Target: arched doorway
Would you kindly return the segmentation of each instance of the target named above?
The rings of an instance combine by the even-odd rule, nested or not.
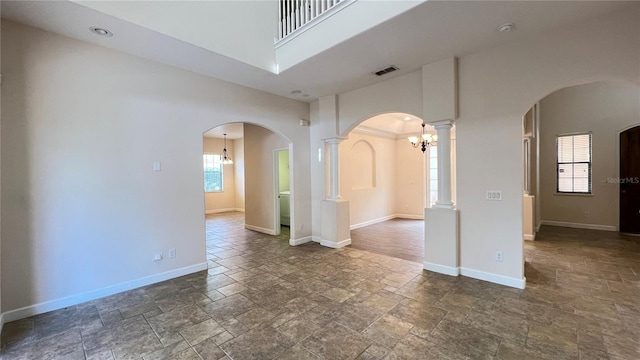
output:
[[[422,120],[414,115],[403,113],[384,113],[367,118],[351,128],[347,133],[348,137],[340,144],[341,184],[341,196],[350,202],[351,236],[351,247],[422,263],[424,255],[424,207],[430,207],[435,202],[437,193],[437,171],[435,130],[427,124],[424,129],[431,142],[426,147],[423,154],[420,141],[414,147],[407,137],[422,139]]]
[[[638,171],[635,167],[640,153],[638,134],[631,130],[636,129],[640,120],[639,90],[634,84],[620,82],[600,81],[563,88],[543,97],[524,117],[524,149],[523,154],[524,174],[523,227],[525,240],[536,240],[536,242],[525,242],[524,249],[526,261],[525,268],[527,283],[541,283],[557,281],[557,270],[539,262],[541,257],[531,255],[537,253],[560,263],[568,259],[577,262],[592,258],[590,266],[599,269],[596,279],[614,266],[598,264],[598,257],[621,251],[628,241],[620,232],[624,231],[625,216],[634,214],[627,212],[634,207],[637,213],[636,186],[632,182]],[[625,190],[633,192],[627,199]],[[634,223],[640,221],[640,213]],[[566,276],[571,276],[571,269]]]
[[[207,235],[207,241],[220,240],[257,238],[267,234],[281,237],[283,241],[289,242],[292,237],[289,227],[295,220],[292,211],[291,198],[295,195],[289,186],[293,165],[288,162],[283,166],[281,159],[284,151],[288,161],[291,142],[283,136],[261,126],[248,123],[231,123],[218,126],[203,133],[203,174]],[[287,211],[286,217],[289,221],[282,227],[280,208]],[[288,203],[283,206],[280,194],[286,190]]]

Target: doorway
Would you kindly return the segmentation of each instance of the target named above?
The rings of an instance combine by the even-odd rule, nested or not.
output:
[[[290,169],[290,153],[288,148],[276,149],[274,155],[276,171],[274,171],[275,178],[273,183],[276,184],[276,192],[277,196],[276,203],[277,207],[276,212],[277,216],[276,217],[277,222],[276,227],[281,232],[285,226],[285,231],[291,227],[291,202]]]
[[[620,232],[635,234],[640,234],[640,135],[640,125],[620,133],[620,140]]]

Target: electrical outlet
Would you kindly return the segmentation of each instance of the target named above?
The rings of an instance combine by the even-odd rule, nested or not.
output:
[[[495,260],[501,262],[503,261],[503,252],[501,251],[495,251]]]
[[[155,253],[154,252],[153,261],[159,261],[163,259],[163,255],[162,251],[159,251]]]
[[[589,212],[587,211],[584,212],[584,217],[587,218],[590,216]]]
[[[176,250],[175,248],[171,248],[170,250],[169,248],[169,258],[175,258],[176,256]]]

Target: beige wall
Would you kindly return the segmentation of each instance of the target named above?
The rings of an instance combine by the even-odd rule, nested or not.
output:
[[[147,283],[206,268],[204,209],[202,182],[202,135],[204,131],[228,122],[248,122],[259,123],[292,139],[296,150],[293,155],[296,163],[309,162],[309,128],[298,126],[298,120],[309,115],[308,104],[232,84],[3,20],[2,25],[2,211],[2,303],[4,312],[26,307],[10,316],[21,316],[65,306]],[[304,230],[292,229],[299,238],[310,235],[311,213],[307,205],[310,201],[308,168],[303,165],[293,169],[295,183],[301,185],[294,216]],[[152,262],[154,252],[176,247],[177,258]],[[153,161],[162,161],[162,171],[153,172]]]
[[[235,162],[244,160],[238,158],[237,154],[234,150],[235,146],[235,140],[227,140],[229,154],[234,162],[234,164],[224,165],[223,170],[223,192],[205,192],[205,213],[211,213],[229,211],[242,211],[244,207],[236,207],[237,182],[236,181],[236,169]],[[217,155],[221,154],[224,147],[224,143],[223,139],[203,137],[203,152]]]
[[[424,210],[423,204],[424,190],[423,180],[424,172],[422,152],[418,149],[413,148],[406,139],[395,139],[395,137],[382,137],[354,131],[349,134],[349,138],[340,144],[341,168],[341,194],[343,198],[350,201],[350,217],[351,225],[356,227],[398,216],[414,218],[422,218]],[[375,163],[371,164],[372,156]]]
[[[244,211],[245,207],[245,182],[244,149],[244,138],[243,138],[233,140],[233,152],[234,156],[233,160],[235,188],[235,208]]]
[[[276,184],[274,184],[274,172],[276,171],[275,150],[288,147],[288,140],[260,126],[249,124],[244,124],[245,153],[249,155],[245,156],[245,224],[248,228],[269,233],[276,231],[275,227],[276,215],[275,211],[276,193]]]
[[[630,83],[614,82],[596,82],[562,89],[541,100],[540,145],[541,214],[543,221],[554,221],[583,224],[600,225],[617,228],[619,223],[619,184],[608,180],[619,177],[619,132],[628,127],[640,124],[640,89]],[[555,143],[557,134],[575,133],[576,132],[592,132],[592,196],[564,195],[556,195],[556,147]]]

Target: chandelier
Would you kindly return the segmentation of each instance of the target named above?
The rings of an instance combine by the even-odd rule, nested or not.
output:
[[[413,147],[416,148],[420,147],[422,152],[425,152],[427,147],[433,146],[437,146],[437,135],[433,135],[425,132],[425,124],[423,121],[422,125],[422,129],[421,136],[413,136],[407,137]]]
[[[228,154],[226,143],[226,139],[227,133],[223,134],[224,138],[224,145],[223,152],[221,156],[222,164],[225,165],[229,164],[233,164],[233,162],[231,158]]]

